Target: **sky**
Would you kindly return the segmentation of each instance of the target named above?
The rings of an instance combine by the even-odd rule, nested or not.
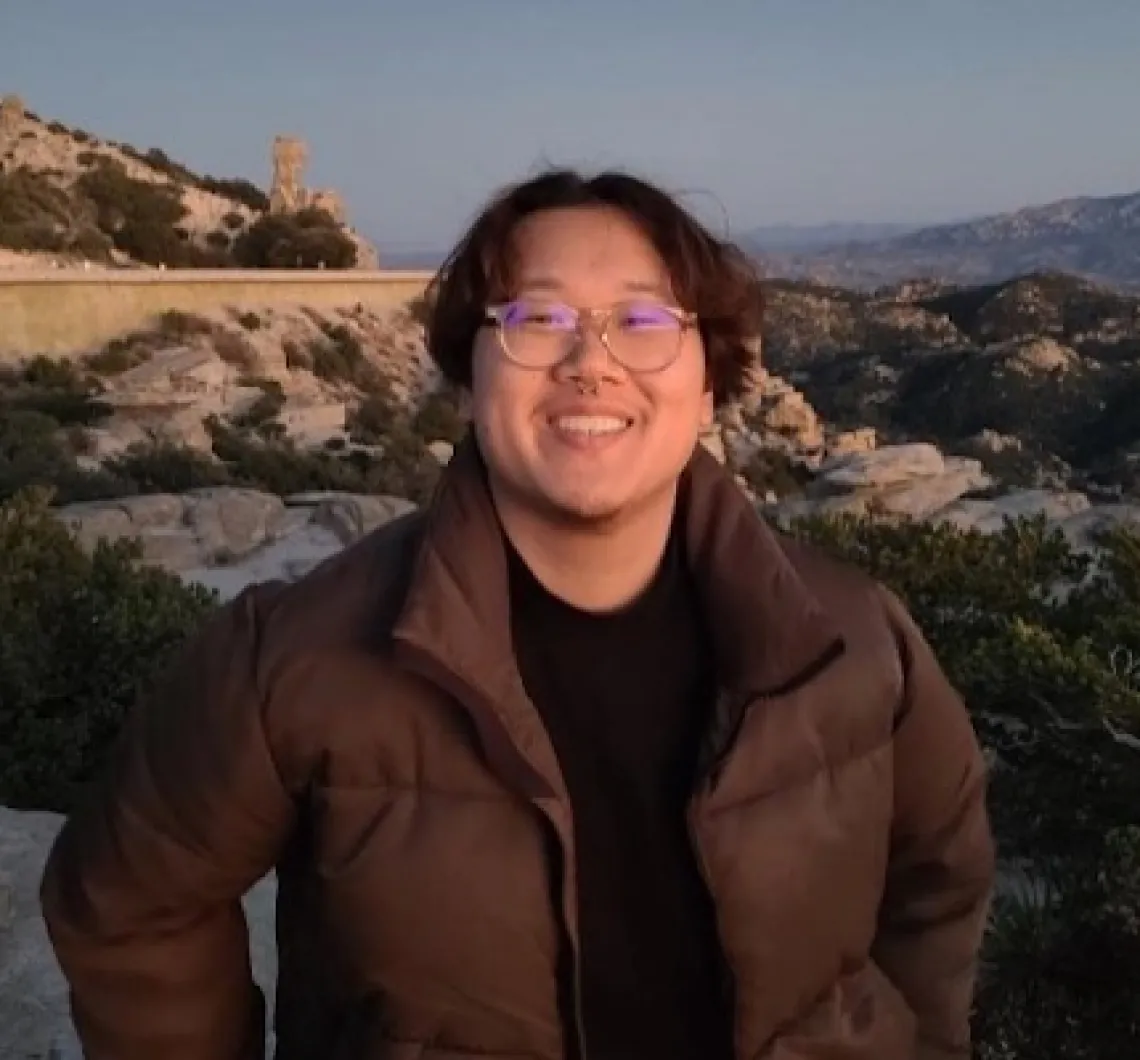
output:
[[[1100,195],[1140,190],[1140,0],[182,0],[0,0],[0,94],[16,91],[37,114],[145,149],[156,145],[197,171],[270,183],[270,141],[280,132],[309,142],[308,186],[337,188],[347,200],[350,221],[385,250],[447,249],[489,194],[547,164],[624,168],[660,182],[730,236],[759,225],[846,222],[935,223],[1083,194]]]

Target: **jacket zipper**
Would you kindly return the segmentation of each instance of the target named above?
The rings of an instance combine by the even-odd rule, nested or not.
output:
[[[564,840],[553,816],[543,813],[553,828],[562,852],[561,867],[562,876],[561,889],[562,916],[570,946],[572,965],[571,981],[574,1028],[577,1041],[577,1060],[587,1060],[585,1022],[582,1004],[582,970],[580,926],[578,912],[578,893],[576,869],[576,846],[573,828],[573,809],[567,804],[569,819],[569,834]],[[566,881],[573,871],[575,881],[573,899],[571,903]],[[572,922],[575,930],[569,930]]]

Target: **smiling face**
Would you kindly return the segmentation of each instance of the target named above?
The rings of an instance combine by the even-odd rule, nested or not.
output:
[[[600,524],[662,508],[672,508],[677,480],[713,414],[713,397],[707,386],[704,351],[697,328],[683,330],[679,355],[668,367],[651,373],[631,373],[617,363],[589,325],[563,361],[549,369],[522,368],[505,356],[497,329],[488,325],[477,334],[472,363],[472,419],[497,503],[553,520]],[[516,284],[510,296],[560,302],[578,309],[603,309],[631,301],[675,305],[667,268],[651,243],[623,213],[605,206],[547,210],[527,217],[515,231]]]

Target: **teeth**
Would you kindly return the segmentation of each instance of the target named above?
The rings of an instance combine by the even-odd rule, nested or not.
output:
[[[556,427],[561,431],[584,433],[594,435],[616,433],[625,429],[628,425],[627,421],[619,418],[606,416],[563,416],[556,419]]]

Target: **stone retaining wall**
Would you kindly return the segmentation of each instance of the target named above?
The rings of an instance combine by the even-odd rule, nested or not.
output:
[[[343,271],[309,270],[60,270],[56,271],[0,273],[0,361],[36,355],[73,356],[95,351],[114,337],[145,326],[159,314],[170,309],[198,312],[230,306],[242,308],[305,306],[323,310],[359,305],[382,311],[404,303],[423,292],[432,274],[428,272],[347,270]]]

